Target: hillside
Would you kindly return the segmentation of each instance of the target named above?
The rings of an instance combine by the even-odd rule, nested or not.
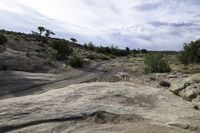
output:
[[[55,70],[57,71],[65,69],[68,66],[65,61],[61,61],[57,59],[56,60],[56,56],[57,50],[56,50],[49,45],[56,41],[62,41],[62,39],[54,38],[50,38],[49,37],[48,42],[45,43],[41,41],[38,41],[36,37],[31,34],[28,34],[13,32],[2,30],[1,29],[0,34],[1,34],[5,35],[8,40],[4,45],[0,45],[0,69],[3,70],[15,70],[19,71],[38,72],[47,72]],[[71,41],[67,41],[68,45],[73,48],[73,53],[68,57],[70,60],[71,56],[79,56],[83,59],[93,59],[91,60],[105,59],[110,58],[105,55],[91,51],[88,50],[83,46],[79,44],[70,42]]]

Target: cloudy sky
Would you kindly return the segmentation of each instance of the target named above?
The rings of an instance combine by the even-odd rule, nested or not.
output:
[[[110,46],[108,45],[114,44],[122,48],[127,46],[131,48],[144,48],[152,50],[182,50],[182,44],[200,38],[200,0],[0,0],[0,29],[4,29],[30,33],[32,30],[36,30],[37,26],[43,26],[50,29],[55,32],[57,37],[65,38],[68,39],[72,37],[76,38],[81,43],[83,43],[91,41],[99,45]]]

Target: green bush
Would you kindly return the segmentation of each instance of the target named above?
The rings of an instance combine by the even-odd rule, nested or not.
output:
[[[105,48],[101,46],[100,47],[96,47],[95,50],[95,52],[104,54],[108,54]]]
[[[117,58],[116,57],[115,55],[111,54],[110,54],[107,56],[113,59]]]
[[[150,73],[161,73],[170,72],[171,70],[169,66],[167,61],[165,60],[163,55],[161,54],[153,54],[151,55],[147,55],[144,60],[145,65],[146,65],[145,69],[145,73],[147,74]]]
[[[57,56],[56,54],[57,59],[62,60],[66,60],[68,57],[73,51],[72,47],[70,46],[69,42],[68,42],[64,40],[58,40],[60,41],[55,41],[51,44],[52,48],[55,48],[53,49],[57,50]]]
[[[8,40],[7,40],[6,36],[5,36],[2,34],[0,34],[0,45],[4,45]]]
[[[108,60],[112,59],[108,56],[104,55],[105,56],[101,56],[101,60]]]
[[[70,66],[75,68],[79,68],[83,66],[83,62],[85,62],[79,57],[74,56],[76,57],[72,57],[69,62]]]
[[[184,44],[184,49],[180,56],[179,57],[180,62],[183,64],[188,65],[186,64],[196,63],[200,63],[200,40],[197,40],[197,41],[189,43],[190,44]]]
[[[87,45],[87,49],[93,51],[95,50],[95,45],[91,42],[90,41]]]

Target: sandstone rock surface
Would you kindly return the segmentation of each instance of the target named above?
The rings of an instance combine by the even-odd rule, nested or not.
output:
[[[53,90],[42,94],[26,96],[23,97],[0,100],[0,132],[12,132],[16,133],[23,132],[28,133],[32,132],[36,133],[57,132],[93,133],[94,132],[104,133],[111,132],[116,133],[120,132],[129,133],[135,132],[142,133],[172,133],[177,132],[181,133],[192,132],[199,132],[200,122],[200,112],[191,108],[191,103],[178,98],[166,90],[147,86],[124,82],[118,83],[100,83],[88,83],[73,85],[63,88],[57,90]],[[183,129],[181,125],[187,125],[188,128]]]

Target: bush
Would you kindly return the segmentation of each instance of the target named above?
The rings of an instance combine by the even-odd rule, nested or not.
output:
[[[73,50],[70,45],[69,42],[68,42],[64,40],[58,40],[60,41],[55,41],[51,44],[52,48],[55,48],[53,49],[57,50],[57,56],[56,54],[57,59],[62,60],[66,60],[68,57],[73,51]]]
[[[77,56],[73,57],[72,57],[69,62],[70,66],[72,67],[79,68],[83,66],[83,60],[79,57],[75,57]]]
[[[108,54],[105,48],[101,46],[100,47],[96,47],[95,50],[95,52],[104,54]]]
[[[103,56],[101,56],[101,60],[110,60],[111,58],[105,55]]]
[[[8,40],[7,40],[6,36],[5,36],[2,34],[0,34],[0,45],[4,45]]]
[[[113,59],[117,58],[116,57],[115,55],[111,54],[108,55],[108,56]]]
[[[147,54],[149,52],[145,49],[141,49],[141,51],[140,52],[144,54]]]
[[[150,73],[161,73],[170,72],[171,70],[169,66],[167,61],[165,60],[163,55],[161,54],[153,54],[151,55],[147,55],[144,60],[145,65],[146,65],[145,69],[145,73],[147,74]]]
[[[197,40],[197,41],[189,43],[190,44],[184,44],[184,50],[179,57],[180,62],[183,64],[187,65],[193,63],[200,63],[200,40]]]
[[[93,51],[95,50],[95,45],[91,42],[90,41],[87,45],[87,49]]]

